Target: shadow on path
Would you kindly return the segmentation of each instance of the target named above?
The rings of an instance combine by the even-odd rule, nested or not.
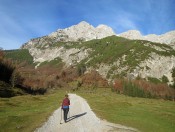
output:
[[[68,118],[67,122],[68,122],[75,119],[80,117],[86,114],[87,114],[87,112],[83,112],[85,113],[75,115]]]

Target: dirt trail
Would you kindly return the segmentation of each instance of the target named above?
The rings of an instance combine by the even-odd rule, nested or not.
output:
[[[116,124],[111,123],[98,119],[91,109],[86,101],[86,100],[75,94],[69,94],[69,96],[71,103],[70,108],[70,112],[68,115],[69,119],[67,123],[64,123],[63,118],[62,116],[62,120],[60,125],[61,116],[61,112],[62,112],[61,108],[57,109],[53,114],[48,120],[48,121],[44,123],[41,127],[36,129],[35,132],[109,132],[107,131],[113,132],[117,131],[118,132],[132,132],[137,131],[136,129]]]

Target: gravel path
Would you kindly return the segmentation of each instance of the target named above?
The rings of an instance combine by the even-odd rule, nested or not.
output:
[[[97,118],[86,101],[86,100],[81,97],[76,95],[77,94],[69,94],[70,101],[71,103],[70,108],[70,112],[68,115],[69,119],[67,123],[64,123],[63,118],[62,116],[62,121],[61,119],[61,112],[62,112],[61,108],[57,109],[53,114],[51,117],[49,117],[48,121],[44,123],[41,127],[36,129],[35,132],[110,132],[116,132],[114,131],[121,132],[133,132],[137,131],[136,129],[124,126],[117,124],[110,123],[99,119],[100,118]],[[61,124],[60,125],[60,120],[61,120]]]

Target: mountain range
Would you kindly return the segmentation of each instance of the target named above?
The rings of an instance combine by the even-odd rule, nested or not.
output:
[[[139,76],[139,77],[148,79],[149,78],[155,78],[161,80],[162,76],[168,78],[170,84],[173,80],[172,75],[172,71],[175,66],[175,30],[161,35],[152,34],[144,36],[137,30],[130,30],[126,32],[120,34],[116,34],[113,29],[105,25],[101,25],[94,27],[88,23],[83,21],[78,24],[64,29],[60,29],[46,36],[41,37],[32,39],[21,46],[22,49],[28,49],[30,54],[33,56],[33,60],[36,65],[36,68],[45,62],[49,62],[53,60],[61,59],[61,60],[65,65],[65,67],[71,66],[82,65],[86,66],[87,72],[93,70],[91,69],[98,71],[101,76],[105,78],[109,81],[113,81],[117,77],[121,76],[133,79]]]
[[[161,35],[151,34],[144,36],[139,32],[141,31],[134,30],[130,30],[126,32],[120,34],[116,34],[111,27],[101,24],[96,27],[94,27],[88,23],[84,21],[83,21],[78,24],[64,29],[58,29],[57,31],[50,34],[49,35],[33,39],[23,45],[23,47],[35,44],[41,44],[50,43],[50,44],[61,41],[89,41],[89,40],[105,38],[105,37],[114,35],[122,37],[129,39],[136,40],[145,40],[153,42],[162,43],[167,44],[173,47],[175,47],[175,31],[171,31]]]
[[[174,49],[175,47],[175,31],[171,31],[161,35],[151,34],[144,36],[138,31],[136,30],[129,30],[129,31],[122,33],[117,36],[119,36],[130,39],[137,40],[145,40],[158,43],[162,43],[167,44],[173,47]]]

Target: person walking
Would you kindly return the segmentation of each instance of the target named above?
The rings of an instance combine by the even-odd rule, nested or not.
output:
[[[68,97],[68,94],[66,94],[64,100],[63,98],[62,107],[64,114],[64,120],[66,124],[67,121],[67,117],[69,110],[70,101]]]

